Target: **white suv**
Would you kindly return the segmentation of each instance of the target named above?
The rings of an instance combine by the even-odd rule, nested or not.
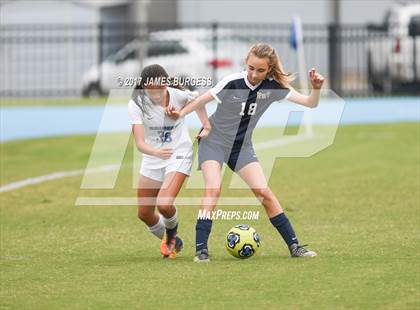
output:
[[[217,60],[213,57],[211,37],[211,30],[203,29],[189,29],[187,30],[178,30],[160,31],[151,33],[145,46],[145,55],[143,67],[154,63],[162,65],[171,77],[191,77],[203,79],[212,78],[213,70],[217,70],[217,78],[221,78],[228,73],[239,71],[243,66],[243,59],[248,47],[247,42],[229,32],[221,30],[218,34],[219,39],[217,43]],[[125,45],[122,49],[110,56],[99,66],[93,66],[82,76],[82,95],[87,97],[107,93],[113,88],[130,87],[131,84],[140,73],[139,53],[141,46],[140,41],[134,40]]]
[[[395,7],[386,14],[383,24],[380,26],[370,27],[367,61],[368,61],[368,79],[369,83],[374,90],[383,91],[387,93],[397,90],[402,86],[410,84],[419,89],[420,77],[420,4],[413,4]]]

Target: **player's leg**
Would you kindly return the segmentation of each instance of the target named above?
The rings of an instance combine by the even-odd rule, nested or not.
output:
[[[195,262],[209,262],[208,253],[208,239],[211,231],[212,225],[211,212],[215,209],[218,199],[220,196],[222,176],[221,171],[222,166],[221,163],[215,160],[207,160],[200,164],[203,175],[205,186],[204,194],[201,207],[197,218],[196,229],[196,255],[194,259]]]
[[[150,232],[158,238],[162,240],[165,230],[165,228],[162,217],[155,212],[156,198],[159,192],[162,182],[157,181],[143,175],[140,175],[138,183],[137,193],[138,201],[138,218],[145,223],[148,227]]]
[[[284,212],[277,198],[274,194],[269,187],[261,166],[257,160],[253,162],[249,163],[243,167],[237,172],[240,177],[244,180],[253,192],[257,198],[262,203],[269,218],[271,218]]]
[[[213,135],[213,139],[209,137],[201,140],[198,150],[198,159],[199,167],[202,171],[204,179],[205,187],[201,207],[197,216],[196,231],[196,255],[194,259],[195,262],[209,262],[208,253],[208,240],[212,226],[211,212],[215,209],[220,194],[222,177],[221,170],[227,151],[226,147],[220,144],[217,137]]]
[[[176,171],[172,171],[167,173],[157,198],[156,205],[159,211],[163,216],[163,221],[165,226],[166,232],[165,236],[161,244],[161,252],[164,257],[169,257],[176,247],[176,252],[180,251],[182,247],[182,239],[177,238],[178,220],[176,207],[174,206],[174,202],[185,180],[188,175],[182,172]]]
[[[293,257],[306,256],[316,256],[316,253],[305,248],[299,245],[297,237],[291,224],[284,212],[277,198],[271,190],[268,185],[261,166],[259,162],[253,161],[240,168],[238,174],[248,185],[263,205],[272,225],[276,228],[288,246],[291,254]]]

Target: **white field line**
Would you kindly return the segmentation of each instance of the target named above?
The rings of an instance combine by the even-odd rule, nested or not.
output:
[[[51,180],[55,180],[63,178],[82,175],[85,173],[94,173],[110,171],[121,168],[121,165],[113,164],[115,165],[107,165],[92,169],[83,169],[68,171],[61,171],[48,174],[36,177],[29,178],[22,180],[6,184],[0,187],[0,193],[10,191],[21,188],[31,185],[40,184]],[[255,144],[254,146],[256,150],[262,150],[269,149],[275,147],[289,144],[304,140],[311,137],[305,136],[293,136],[291,137],[267,141]]]
[[[69,177],[82,175],[86,172],[87,173],[94,173],[110,171],[120,168],[121,165],[106,165],[97,168],[89,169],[83,169],[68,171],[61,171],[48,174],[36,177],[24,179],[24,180],[14,182],[1,186],[0,187],[0,193],[9,191],[17,189],[31,185],[38,184],[48,181],[53,180]]]

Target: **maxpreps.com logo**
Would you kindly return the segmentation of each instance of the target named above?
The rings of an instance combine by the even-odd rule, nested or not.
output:
[[[200,209],[198,213],[197,219],[220,220],[258,220],[259,218],[259,211],[244,211],[224,210],[220,209],[213,211],[209,211],[201,209]],[[242,230],[243,228],[238,227]]]

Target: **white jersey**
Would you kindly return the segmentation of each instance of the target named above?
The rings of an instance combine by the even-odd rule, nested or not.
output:
[[[163,107],[152,102],[147,96],[143,96],[145,102],[141,102],[142,98],[138,95],[137,100],[144,107],[143,110],[131,99],[128,104],[128,109],[132,124],[142,124],[144,127],[144,133],[145,143],[156,148],[171,148],[174,152],[170,159],[165,160],[151,155],[143,154],[143,164],[155,169],[165,167],[173,159],[191,156],[192,148],[192,144],[184,118],[174,120],[165,115],[165,111]],[[169,98],[169,104],[178,110],[182,109],[189,101],[193,100],[197,96],[192,93],[169,87],[167,87]]]

